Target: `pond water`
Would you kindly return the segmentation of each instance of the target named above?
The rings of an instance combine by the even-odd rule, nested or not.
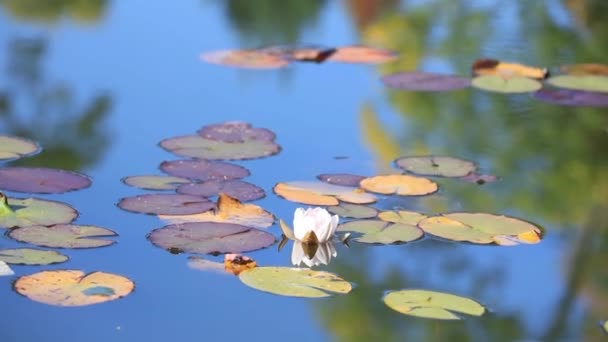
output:
[[[35,195],[69,203],[81,212],[77,222],[110,228],[118,232],[117,244],[104,248],[61,251],[71,258],[67,263],[48,266],[14,266],[15,277],[0,277],[0,341],[80,341],[302,340],[389,341],[403,340],[504,341],[521,340],[601,340],[606,337],[599,323],[607,320],[608,280],[604,264],[608,259],[608,116],[607,108],[565,107],[541,102],[528,95],[495,94],[470,88],[452,92],[425,93],[390,90],[379,80],[383,75],[411,69],[470,76],[471,62],[484,56],[552,68],[571,63],[605,62],[608,51],[608,7],[603,0],[579,1],[304,1],[288,5],[281,1],[61,1],[57,2],[0,0],[0,134],[18,135],[40,142],[43,153],[10,164],[71,169],[91,176],[91,188],[59,195]],[[187,254],[174,255],[152,245],[145,235],[165,224],[156,217],[130,213],[115,207],[120,198],[145,192],[124,185],[120,180],[129,175],[159,174],[158,163],[178,158],[156,146],[164,138],[195,133],[202,125],[237,120],[273,130],[283,151],[273,157],[237,162],[252,171],[247,180],[265,189],[267,196],[255,203],[290,223],[297,205],[272,193],[276,182],[313,179],[323,173],[381,174],[391,170],[393,159],[405,155],[448,155],[475,161],[483,172],[499,176],[498,181],[481,185],[439,178],[440,191],[432,196],[383,198],[375,206],[383,210],[410,209],[430,215],[454,211],[481,212],[510,215],[542,226],[546,233],[539,244],[510,247],[463,244],[429,237],[403,245],[373,246],[354,243],[338,247],[338,256],[328,265],[315,268],[332,272],[355,284],[352,293],[323,299],[307,299],[275,296],[246,287],[234,276],[190,269]],[[275,44],[366,45],[391,49],[399,54],[397,61],[381,64],[302,63],[275,70],[248,70],[203,63],[198,56],[205,51],[266,46]],[[37,303],[12,291],[11,283],[18,277],[46,269],[68,269],[109,272],[127,276],[137,284],[134,293],[122,299],[98,305],[64,308]],[[486,315],[453,322],[407,317],[389,309],[381,300],[386,291],[408,288],[442,291],[473,298],[490,310]],[[291,242],[280,253],[275,246],[246,254],[265,266],[291,266]],[[4,236],[0,248],[24,246]],[[280,230],[277,223],[267,230],[279,238]]]

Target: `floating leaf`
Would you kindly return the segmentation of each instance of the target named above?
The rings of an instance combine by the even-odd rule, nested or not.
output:
[[[575,90],[559,89],[543,89],[534,93],[534,97],[542,101],[563,106],[577,106],[600,107],[608,107],[608,95],[599,93]]]
[[[160,164],[160,169],[164,172],[173,176],[187,178],[199,181],[240,179],[250,175],[250,172],[246,168],[233,164],[224,162],[212,161],[201,159],[195,160],[184,160],[166,161]]]
[[[15,274],[14,272],[6,262],[0,260],[0,276],[10,276]]]
[[[378,215],[378,210],[374,208],[369,206],[353,204],[345,203],[341,203],[337,206],[331,206],[327,208],[328,211],[339,216],[339,217],[348,218],[360,219],[373,218]]]
[[[446,320],[458,320],[462,319],[458,314],[464,314],[472,316],[482,316],[485,312],[485,308],[477,302],[471,299],[447,293],[424,290],[402,290],[390,292],[383,297],[384,303],[392,309],[403,314],[412,316],[435,319]]]
[[[608,320],[606,321],[604,321],[602,325],[602,327],[605,333],[608,333]]]
[[[575,90],[579,90],[595,92],[608,92],[608,76],[582,75],[560,75],[559,76],[551,77],[546,82],[556,87]]]
[[[192,269],[203,271],[211,271],[225,274],[226,272],[224,263],[217,262],[205,259],[201,257],[197,256],[190,256],[187,263],[188,267]]]
[[[162,215],[190,215],[204,212],[215,208],[215,204],[207,199],[199,196],[176,194],[148,194],[131,197],[122,198],[118,205],[121,209],[132,212],[138,213]]]
[[[461,89],[469,87],[471,84],[471,80],[460,76],[414,71],[412,72],[404,72],[388,75],[381,78],[384,84],[392,88],[413,91],[448,91]]]
[[[567,74],[574,75],[591,75],[604,76],[608,76],[608,65],[603,64],[591,63],[583,64],[565,65],[560,68],[562,72]]]
[[[358,187],[360,181],[367,177],[363,176],[350,174],[345,174],[341,173],[339,174],[322,174],[317,176],[318,179],[324,182],[331,184],[345,186]]]
[[[534,230],[526,232],[516,235],[499,235],[493,236],[493,239],[496,244],[504,246],[512,246],[520,244],[534,244],[539,243],[541,239],[541,235],[540,231]]]
[[[9,236],[18,241],[45,247],[58,248],[91,248],[107,246],[116,242],[112,240],[98,239],[102,237],[112,237],[117,236],[116,232],[105,228],[87,225],[56,225],[48,227],[37,225],[10,230]]]
[[[256,262],[252,259],[247,256],[242,255],[238,254],[226,254],[224,257],[224,262],[225,270],[235,275],[239,275],[242,272],[256,267]]]
[[[241,201],[251,201],[259,199],[265,196],[264,190],[253,184],[239,180],[229,180],[227,181],[215,180],[199,183],[191,183],[180,186],[177,190],[178,193],[208,197],[216,196],[220,193],[224,193]]]
[[[170,176],[148,175],[143,176],[132,176],[123,178],[122,181],[127,185],[135,187],[142,189],[151,190],[174,190],[181,184],[185,184],[190,182],[190,180],[183,178]]]
[[[494,182],[498,180],[498,177],[494,176],[495,175],[480,174],[473,172],[463,177],[460,177],[460,179],[468,182],[475,183],[480,185]]]
[[[398,158],[395,162],[397,166],[405,171],[418,175],[429,176],[458,177],[463,177],[476,170],[476,166],[474,163],[467,160],[445,156],[413,156],[411,157],[404,157]]]
[[[263,128],[254,128],[249,123],[237,121],[232,121],[219,124],[208,125],[201,128],[197,133],[203,138],[218,141],[229,143],[243,143],[252,140],[257,140],[274,141],[276,135],[270,130]]]
[[[40,150],[39,146],[34,142],[23,138],[17,137],[12,136],[0,135],[0,161],[17,159],[23,157],[34,154]]]
[[[270,54],[263,51],[255,50],[224,50],[204,53],[200,56],[202,60],[209,63],[227,66],[254,69],[272,69],[281,68],[286,66],[290,63],[288,61],[279,56]]]
[[[397,59],[397,54],[390,50],[361,46],[345,46],[336,48],[336,51],[327,59],[335,62],[356,63],[363,63],[376,64],[388,62]]]
[[[85,275],[84,272],[77,270],[55,270],[53,271],[45,271],[26,276],[20,277],[14,284],[15,290],[22,295],[32,300],[50,305],[61,306],[82,306],[95,304],[115,300],[124,297],[133,291],[134,287],[134,283],[129,279],[125,277],[113,274],[101,272],[96,272]]]
[[[274,223],[274,216],[257,205],[251,204],[243,204],[237,199],[233,198],[226,194],[220,192],[217,203],[217,210],[213,210],[193,215],[159,215],[160,219],[173,223],[198,222],[210,222],[231,223],[244,225],[249,227],[262,228],[266,228],[270,226]]]
[[[350,292],[352,288],[351,284],[333,273],[312,270],[304,268],[272,267],[257,267],[240,273],[239,278],[244,284],[250,287],[261,291],[284,296],[315,298],[327,297],[337,294],[345,294]]]
[[[521,77],[541,80],[549,76],[549,71],[545,68],[541,68],[533,67],[517,63],[505,62],[493,59],[479,59],[474,62],[472,66],[472,71],[474,76],[486,76],[484,75],[498,76],[503,79]]]
[[[437,191],[438,187],[436,183],[426,178],[404,175],[383,175],[379,176],[371,177],[365,179],[360,182],[361,187],[366,190],[369,191],[382,194],[413,195],[425,195],[433,193]]]
[[[280,146],[271,141],[263,140],[250,140],[240,143],[229,143],[203,138],[198,135],[191,135],[165,139],[159,144],[166,150],[180,156],[205,159],[218,160],[242,160],[260,158],[270,156],[280,152]]]
[[[314,181],[294,181],[290,182],[277,183],[273,189],[276,194],[290,201],[312,205],[339,205],[338,200],[350,203],[359,204],[368,204],[376,201],[376,197],[357,188],[347,187],[330,184]]]
[[[68,205],[63,203],[47,200],[32,198],[23,199],[15,198],[8,199],[0,192],[0,228],[4,228],[25,227],[37,225],[43,225],[66,224],[72,222],[78,215],[77,211]]]
[[[424,235],[421,229],[411,224],[393,223],[377,220],[358,220],[345,223],[338,226],[338,231],[346,231],[350,232],[361,233],[362,235],[354,239],[356,241],[361,243],[376,244],[387,244],[404,243],[413,241],[419,239]]]
[[[155,245],[166,250],[192,253],[209,254],[232,253],[238,253],[256,250],[269,246],[276,241],[273,235],[263,231],[240,225],[228,223],[206,222],[190,222],[188,223],[170,225],[154,230],[148,235],[148,239]]]
[[[47,194],[50,193],[62,193],[82,189],[91,185],[91,180],[87,177],[81,174],[58,169],[23,167],[6,167],[0,169],[0,189],[19,192]]]
[[[26,248],[18,248],[14,249],[8,249],[0,250],[0,261],[12,264],[29,265],[46,265],[65,262],[69,259],[68,257],[55,251]]]
[[[412,225],[416,225],[423,219],[427,218],[427,216],[423,214],[417,212],[401,210],[402,211],[384,211],[378,214],[378,218],[382,220],[382,221]]]
[[[264,52],[278,56],[289,61],[322,63],[335,53],[336,49],[335,48],[315,47],[303,47],[281,46],[272,46],[263,49]]]
[[[447,239],[457,241],[464,241],[481,244],[485,244],[494,243],[496,238],[500,241],[504,241],[505,236],[512,237],[511,242],[521,238],[519,234],[535,234],[540,237],[541,231],[538,227],[530,223],[511,217],[499,215],[480,213],[451,213],[440,216],[429,217],[418,223],[418,226],[426,232]],[[530,238],[530,235],[524,235],[524,239],[527,239],[528,243],[538,243],[540,239],[536,241]]]
[[[508,93],[524,93],[537,91],[542,88],[542,84],[538,81],[530,78],[517,76],[509,78],[502,78],[501,76],[491,75],[473,77],[472,86],[489,92]]]

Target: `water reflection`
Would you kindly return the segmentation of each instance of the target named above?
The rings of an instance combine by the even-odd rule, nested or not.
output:
[[[108,0],[55,0],[51,1],[45,0],[0,0],[0,6],[5,8],[7,12],[16,18],[24,20],[47,23],[55,22],[65,17],[70,17],[80,22],[87,23],[94,22],[101,18],[108,4]]]
[[[323,265],[327,265],[330,263],[331,259],[337,257],[337,252],[334,245],[331,241],[324,243],[317,244],[303,243],[299,241],[294,241],[293,245],[291,258],[292,264],[298,266],[302,264],[302,263],[309,267]]]

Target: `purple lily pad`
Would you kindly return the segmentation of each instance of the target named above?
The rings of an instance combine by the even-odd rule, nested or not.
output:
[[[202,183],[194,183],[184,184],[178,187],[177,192],[182,194],[195,195],[206,197],[210,197],[218,195],[221,192],[225,193],[231,197],[238,199],[240,201],[251,201],[259,199],[265,196],[264,190],[253,184],[239,180],[229,180],[227,181],[213,180]]]
[[[471,84],[471,79],[455,75],[451,75],[423,72],[415,71],[413,72],[404,72],[388,75],[383,77],[382,80],[388,87],[405,90],[418,91],[448,91],[461,89],[469,87]]]
[[[577,90],[557,89],[542,89],[535,92],[534,97],[542,101],[554,104],[566,106],[577,106],[600,107],[608,107],[608,95],[594,92]]]
[[[199,135],[188,135],[165,139],[160,142],[160,146],[166,150],[179,156],[213,160],[243,160],[267,157],[279,153],[282,147],[272,141],[262,140],[249,140],[239,143],[232,143],[204,138]]]
[[[122,198],[118,205],[121,209],[132,212],[148,214],[163,215],[186,215],[202,213],[215,208],[215,204],[207,199],[199,196],[176,194],[148,194],[131,197]]]
[[[241,143],[250,140],[258,140],[273,141],[277,136],[270,130],[262,128],[253,128],[249,123],[237,121],[227,122],[219,124],[210,125],[202,127],[197,133],[204,138],[212,140],[230,143]]]
[[[166,161],[160,164],[160,169],[164,172],[173,176],[187,178],[200,181],[217,180],[222,180],[239,179],[250,175],[250,172],[245,168],[238,165],[216,161],[211,161],[203,159],[197,159],[195,160],[184,160]]]
[[[237,224],[209,222],[189,222],[191,223],[176,224],[170,225],[154,230],[148,235],[148,239],[155,245],[159,247],[174,253],[184,252],[206,254],[239,253],[260,249],[271,245],[276,241],[272,234],[263,231]]]
[[[23,167],[6,167],[0,169],[0,189],[19,192],[45,194],[56,193],[62,193],[82,189],[91,186],[91,181],[87,176],[77,173],[58,169]]]
[[[317,176],[318,179],[324,182],[331,184],[345,186],[359,187],[359,182],[368,177],[358,175],[342,173],[335,174],[322,174]]]
[[[482,174],[477,174],[479,173],[472,172],[467,175],[460,178],[460,179],[468,182],[475,183],[481,185],[488,183],[496,182],[499,178],[494,175]]]

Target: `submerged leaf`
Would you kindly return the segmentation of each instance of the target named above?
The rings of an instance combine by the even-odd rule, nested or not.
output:
[[[471,299],[447,293],[424,290],[402,290],[390,292],[384,296],[383,300],[386,305],[392,309],[406,315],[435,319],[448,320],[456,320],[463,319],[457,314],[464,314],[472,316],[482,316],[485,312],[485,308],[477,302]]]
[[[87,225],[74,225],[68,224],[66,225],[54,225],[49,227],[43,226],[31,226],[14,229],[9,232],[9,236],[18,241],[45,247],[60,248],[91,248],[107,246],[116,242],[112,240],[99,239],[103,237],[113,237],[119,235],[115,232],[105,228]]]
[[[272,141],[262,140],[248,140],[241,143],[230,143],[208,139],[206,139],[198,135],[189,135],[166,139],[160,142],[160,146],[166,150],[180,156],[214,160],[241,160],[261,158],[273,155],[280,152],[280,146]]]
[[[6,263],[24,265],[46,265],[65,262],[69,259],[68,257],[55,251],[26,248],[17,248],[13,249],[6,249],[0,250],[0,260]]]
[[[376,201],[376,197],[358,188],[346,187],[314,181],[295,181],[289,182],[277,183],[273,189],[276,194],[290,201],[312,205],[339,205],[338,200],[355,204],[368,204]]]
[[[472,162],[467,160],[445,156],[415,156],[411,157],[401,157],[395,160],[396,165],[403,170],[417,175],[428,176],[457,177],[463,177],[476,170],[476,165]]]
[[[368,191],[383,194],[394,194],[408,196],[425,195],[435,193],[438,189],[438,185],[434,182],[426,178],[404,175],[397,175],[384,175],[367,178],[361,181],[361,187]]]
[[[18,192],[47,194],[54,193],[62,193],[81,189],[91,186],[91,181],[87,176],[77,173],[58,169],[25,167],[6,167],[0,169],[0,189]]]
[[[41,148],[34,142],[23,138],[12,136],[0,135],[0,161],[12,160],[20,158],[34,154],[38,152]]]

